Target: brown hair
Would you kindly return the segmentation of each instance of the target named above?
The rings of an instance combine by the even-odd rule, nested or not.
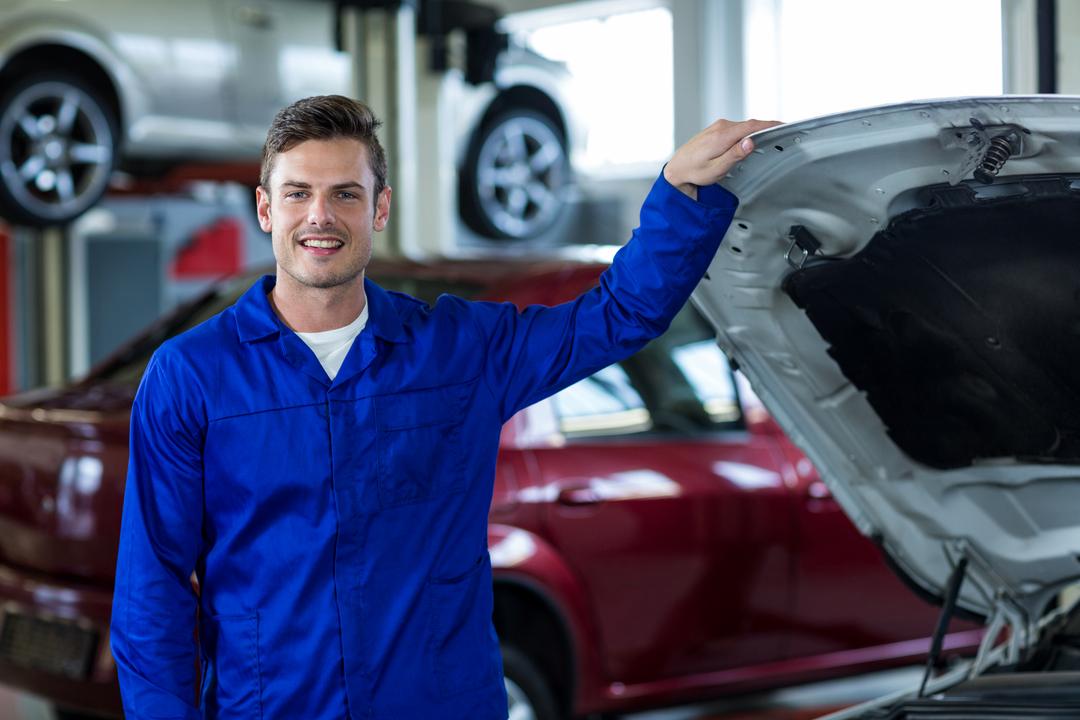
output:
[[[272,122],[263,148],[260,175],[260,185],[268,190],[270,176],[276,155],[289,150],[307,140],[326,140],[345,138],[360,140],[368,148],[369,162],[375,179],[374,196],[378,196],[387,183],[387,159],[376,133],[382,123],[368,106],[361,102],[339,95],[312,96],[298,101],[280,110]]]

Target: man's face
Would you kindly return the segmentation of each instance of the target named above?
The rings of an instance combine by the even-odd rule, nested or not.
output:
[[[307,288],[332,288],[363,280],[363,273],[371,257],[373,232],[384,229],[389,216],[391,188],[384,188],[377,198],[373,196],[374,176],[371,170],[366,146],[360,140],[339,138],[330,140],[309,140],[277,155],[269,179],[269,188],[257,188],[257,208],[261,229],[271,233],[279,283],[293,281]]]

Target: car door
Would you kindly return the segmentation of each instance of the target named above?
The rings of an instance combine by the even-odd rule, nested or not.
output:
[[[915,595],[888,566],[883,553],[856,529],[831,494],[815,468],[790,442],[782,438],[781,443],[795,470],[792,488],[797,499],[799,540],[796,558],[797,598],[791,617],[790,654],[794,657],[821,655],[849,649],[891,645],[914,639],[925,639],[932,635],[940,611]],[[971,625],[955,622],[953,630],[970,629]],[[929,643],[923,643],[920,649],[925,650]]]
[[[742,419],[732,374],[707,325],[688,305],[665,334],[629,360],[606,368],[549,399],[565,441],[562,447],[533,448],[536,485],[545,505],[544,531],[586,585],[596,616],[609,677],[625,684],[692,675],[779,659],[784,651],[781,619],[789,611],[793,507],[772,438],[748,431]]]
[[[237,123],[242,141],[260,146],[270,123],[277,111],[295,100],[318,94],[349,94],[351,87],[350,60],[337,46],[337,4],[329,0],[306,1],[286,0],[224,0],[221,7],[236,65],[236,70],[231,94],[231,112]]]

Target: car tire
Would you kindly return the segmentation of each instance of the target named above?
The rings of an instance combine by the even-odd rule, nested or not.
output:
[[[565,136],[550,117],[526,108],[518,107],[501,111],[482,124],[469,143],[459,177],[459,196],[462,218],[471,229],[486,237],[508,240],[524,240],[544,234],[563,214],[567,207],[566,190],[569,179],[568,151]]]
[[[505,644],[501,646],[503,659],[504,677],[508,698],[509,709],[508,720],[563,720],[558,710],[558,703],[544,675],[525,653],[513,646]]]
[[[106,190],[117,158],[118,121],[112,107],[99,92],[75,76],[54,72],[43,72],[21,79],[5,90],[0,99],[0,216],[12,224],[35,226],[61,225],[70,222],[95,204]]]

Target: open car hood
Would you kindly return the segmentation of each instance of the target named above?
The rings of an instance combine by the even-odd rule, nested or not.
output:
[[[878,540],[907,578],[939,598],[961,556],[968,560],[959,606],[985,616],[1005,604],[1028,624],[1042,614],[1063,586],[1080,579],[1080,97],[1013,96],[918,102],[851,112],[773,128],[754,137],[758,148],[721,182],[742,200],[735,219],[694,299],[717,330],[718,338],[785,431],[814,461],[836,499],[863,533]]]

